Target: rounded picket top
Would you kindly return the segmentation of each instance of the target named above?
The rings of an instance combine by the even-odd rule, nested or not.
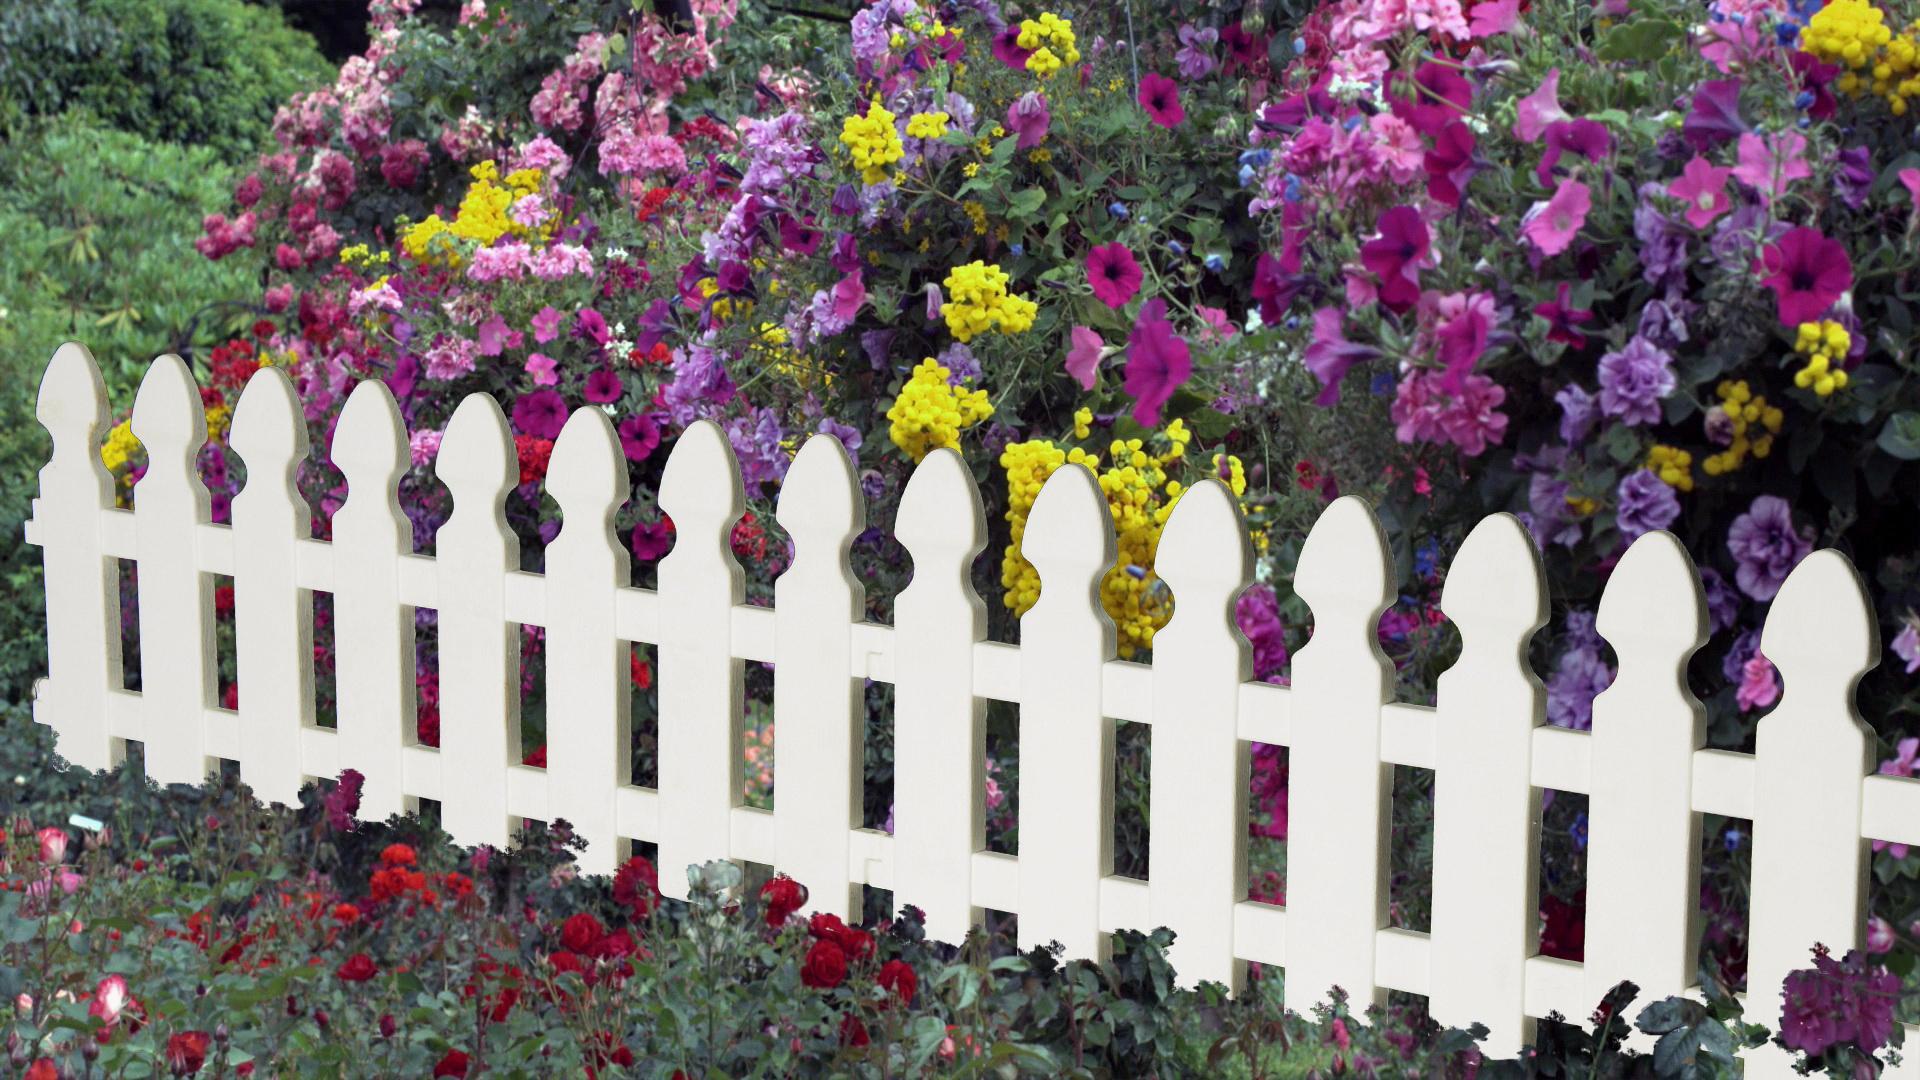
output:
[[[455,499],[455,515],[460,514],[462,500],[480,499],[495,504],[518,482],[518,457],[507,420],[498,402],[491,395],[476,393],[467,396],[456,408],[445,429],[435,471]]]
[[[1021,544],[1021,555],[1038,570],[1043,593],[1054,582],[1092,584],[1115,563],[1117,549],[1110,509],[1092,471],[1077,462],[1060,465],[1045,482],[1029,513]]]
[[[792,462],[782,482],[776,505],[776,520],[795,542],[796,553],[805,558],[808,548],[820,550],[845,548],[865,527],[865,503],[857,485],[849,454],[835,436],[818,432],[807,439]]]
[[[36,405],[36,417],[50,435],[57,449],[70,441],[91,450],[108,413],[104,380],[90,351],[80,342],[67,342],[57,349],[43,374]]]
[[[1865,585],[1853,564],[1836,549],[1822,549],[1807,556],[1788,576],[1773,601],[1762,632],[1761,651],[1780,671],[1789,695],[1797,683],[1839,681],[1848,687],[1879,662],[1878,629]]]
[[[610,519],[630,492],[624,457],[613,425],[604,412],[596,407],[583,407],[572,413],[555,442],[548,464],[545,487],[561,509],[563,520]]]
[[[711,535],[723,542],[745,510],[744,488],[734,451],[724,431],[711,421],[701,420],[687,427],[675,441],[664,468],[657,497],[658,504],[672,520],[676,534],[683,537],[689,534]]]
[[[1395,599],[1395,578],[1389,541],[1370,506],[1358,497],[1344,496],[1328,505],[1310,532],[1298,559],[1295,577],[1295,590],[1308,604],[1317,620],[1340,610],[1367,608],[1377,617]]]
[[[251,474],[265,475],[268,469],[290,475],[297,461],[305,457],[308,449],[306,422],[294,385],[285,372],[278,367],[262,367],[251,376],[234,409],[228,442],[241,456]]]
[[[1702,581],[1688,552],[1674,535],[1663,530],[1645,533],[1631,544],[1610,575],[1597,610],[1595,628],[1621,658],[1645,650],[1649,659],[1683,661],[1708,641],[1710,625]]]
[[[1219,479],[1209,478],[1183,490],[1164,527],[1155,553],[1154,570],[1172,592],[1175,605],[1199,602],[1233,604],[1254,576],[1252,545],[1235,498]]]
[[[207,432],[204,411],[198,387],[184,361],[178,355],[167,353],[157,358],[150,366],[137,391],[131,421],[132,431],[149,452],[150,461],[169,455],[178,457],[195,453],[206,440]]]
[[[895,536],[912,558],[917,577],[919,567],[958,563],[964,578],[974,558],[983,550],[987,539],[983,499],[963,458],[951,448],[936,448],[917,466],[904,487],[896,517]]]
[[[1478,641],[1497,641],[1504,646],[1516,640],[1522,644],[1547,622],[1549,611],[1542,558],[1527,528],[1512,514],[1500,513],[1485,517],[1470,533],[1449,567],[1442,592],[1441,607],[1447,618],[1459,627],[1466,647],[1474,647]]]
[[[382,380],[368,379],[362,381],[351,391],[335,426],[329,453],[331,459],[347,479],[350,499],[357,485],[370,485],[377,488],[390,488],[412,462],[399,407],[391,391]]]

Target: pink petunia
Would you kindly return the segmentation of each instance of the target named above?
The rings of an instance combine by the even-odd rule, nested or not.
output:
[[[1072,344],[1065,359],[1065,369],[1084,390],[1091,390],[1096,382],[1098,365],[1105,347],[1104,341],[1096,331],[1084,326],[1074,326],[1070,333]]]
[[[1681,177],[1670,183],[1667,189],[1668,194],[1682,201],[1687,208],[1683,217],[1697,229],[1703,229],[1731,208],[1726,191],[1727,180],[1733,172],[1731,168],[1714,166],[1704,157],[1695,154],[1684,167]]]
[[[1844,246],[1815,229],[1803,226],[1790,230],[1763,251],[1763,266],[1768,275],[1762,282],[1776,292],[1779,318],[1782,324],[1790,327],[1819,319],[1851,286],[1853,281],[1850,263]]]
[[[1491,293],[1483,292],[1456,293],[1441,297],[1436,304],[1438,355],[1447,370],[1440,389],[1450,394],[1461,394],[1467,377],[1487,347],[1498,319],[1494,298]]]
[[[1570,118],[1559,103],[1557,98],[1559,71],[1555,68],[1550,70],[1536,89],[1517,102],[1513,133],[1523,142],[1531,144],[1539,140],[1550,124]]]
[[[1738,165],[1732,169],[1732,175],[1757,191],[1768,202],[1784,193],[1792,181],[1812,176],[1811,168],[1805,159],[1807,140],[1797,132],[1783,131],[1765,137],[1749,132],[1741,135],[1738,144]]]
[[[1017,136],[1017,149],[1031,149],[1040,145],[1047,135],[1051,120],[1050,110],[1046,98],[1039,91],[1029,91],[1014,101],[1008,108],[1005,125],[1008,131]]]
[[[529,355],[524,369],[535,386],[553,386],[558,384],[557,362],[553,358],[537,352]]]
[[[1482,0],[1471,9],[1470,36],[1478,40],[1510,32],[1516,24],[1519,16],[1519,0]]]
[[[1092,248],[1086,259],[1085,266],[1088,280],[1095,297],[1110,308],[1118,309],[1128,303],[1139,291],[1143,278],[1142,270],[1131,252],[1123,243],[1109,243]]]
[[[1377,220],[1378,235],[1360,247],[1361,263],[1380,278],[1379,301],[1395,313],[1407,310],[1419,297],[1418,273],[1431,249],[1430,234],[1418,211],[1411,206],[1397,206],[1384,211]]]
[[[1591,206],[1590,189],[1576,180],[1567,179],[1561,183],[1549,200],[1535,203],[1528,212],[1521,230],[1526,239],[1544,255],[1555,256],[1567,250],[1585,221]]]
[[[1127,393],[1137,399],[1132,418],[1146,428],[1157,427],[1161,421],[1161,410],[1174,393],[1191,375],[1192,365],[1188,346],[1173,330],[1166,317],[1166,301],[1157,297],[1143,304],[1129,341],[1124,387]]]
[[[558,310],[551,306],[546,306],[532,318],[532,326],[536,343],[544,344],[552,341],[557,335],[562,316]]]
[[[1177,127],[1185,120],[1184,109],[1179,98],[1178,85],[1171,79],[1157,73],[1151,73],[1141,78],[1137,100],[1154,124],[1169,129]]]

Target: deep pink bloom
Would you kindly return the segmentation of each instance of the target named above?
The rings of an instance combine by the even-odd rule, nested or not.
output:
[[[628,459],[637,462],[646,460],[661,442],[659,427],[651,416],[644,414],[635,414],[622,420],[617,429],[623,452]]]
[[[1360,247],[1361,263],[1380,278],[1379,296],[1382,304],[1395,313],[1407,311],[1418,299],[1420,291],[1418,277],[1420,267],[1430,252],[1430,234],[1418,211],[1410,206],[1397,206],[1384,211],[1377,221],[1378,235]]]
[[[1570,298],[1571,288],[1569,283],[1563,282],[1558,285],[1556,299],[1536,305],[1532,312],[1549,322],[1548,340],[1563,343],[1577,349],[1585,348],[1588,339],[1575,328],[1594,319],[1592,310],[1573,309]]]
[[[1185,119],[1184,109],[1179,99],[1178,86],[1173,80],[1157,73],[1151,73],[1141,78],[1137,100],[1154,124],[1170,129],[1179,126]]]
[[[1757,648],[1742,668],[1742,680],[1736,692],[1736,701],[1742,713],[1748,712],[1755,708],[1768,708],[1778,700],[1780,689],[1773,666]]]
[[[1091,390],[1096,383],[1098,363],[1106,344],[1098,333],[1086,326],[1074,326],[1070,333],[1072,344],[1065,361],[1065,369],[1084,390]]]
[[[1435,138],[1435,146],[1424,156],[1423,163],[1428,175],[1427,189],[1429,197],[1448,206],[1458,206],[1464,188],[1477,170],[1474,155],[1478,140],[1465,123],[1456,121],[1443,128]]]
[[[1015,70],[1024,71],[1027,61],[1031,57],[1032,52],[1019,46],[1017,40],[1021,32],[1017,24],[1009,24],[1006,28],[992,39],[992,53],[1006,66]]]
[[[567,416],[566,403],[559,393],[550,389],[540,389],[525,394],[516,400],[512,412],[513,426],[521,433],[543,439],[555,439],[564,426]]]
[[[1742,83],[1737,79],[1703,81],[1695,91],[1690,111],[1683,122],[1682,135],[1695,152],[1704,152],[1747,131],[1747,127],[1739,114],[1739,94]]]
[[[1435,137],[1448,126],[1461,120],[1468,114],[1472,99],[1472,86],[1456,69],[1444,64],[1428,61],[1415,70],[1409,86],[1405,76],[1397,72],[1388,75],[1385,88],[1392,112],[1424,135]]]
[[[618,375],[611,368],[597,368],[588,377],[582,394],[589,403],[604,404],[617,401],[624,392],[624,387]]]
[[[1343,337],[1343,314],[1340,308],[1329,306],[1315,310],[1313,338],[1306,350],[1304,361],[1307,367],[1323,383],[1323,390],[1315,397],[1315,404],[1328,407],[1338,401],[1340,383],[1352,367],[1378,357],[1379,350],[1369,346],[1352,342]]]
[[[562,316],[558,310],[549,305],[544,307],[533,317],[531,324],[536,342],[542,344],[552,341],[557,335]]]
[[[1851,287],[1853,280],[1850,263],[1844,246],[1813,228],[1802,226],[1790,230],[1763,252],[1763,265],[1768,275],[1762,282],[1777,293],[1778,315],[1782,324],[1790,327],[1817,320]]]
[[[1473,38],[1482,39],[1509,32],[1518,21],[1519,11],[1519,0],[1481,0],[1472,7],[1470,33]]]
[[[1120,309],[1137,294],[1143,279],[1142,270],[1131,252],[1123,243],[1110,243],[1092,248],[1086,259],[1085,266],[1088,280],[1095,297],[1110,308]]]
[[[1260,319],[1266,325],[1276,325],[1284,319],[1286,310],[1300,290],[1297,279],[1298,265],[1296,261],[1292,271],[1288,271],[1285,258],[1277,258],[1263,251],[1256,260],[1251,294],[1259,306]]]
[[[1047,135],[1051,120],[1050,110],[1045,96],[1037,91],[1030,91],[1017,98],[1008,108],[1005,125],[1007,130],[1018,137],[1016,145],[1018,149],[1030,149],[1038,146]]]
[[[1563,153],[1570,152],[1594,162],[1600,161],[1610,153],[1612,148],[1611,136],[1604,124],[1588,119],[1582,118],[1557,122],[1548,127],[1545,134],[1546,142],[1542,157],[1535,170],[1536,179],[1544,186],[1552,177],[1554,169]]]
[[[1439,358],[1445,366],[1446,375],[1440,387],[1449,394],[1461,394],[1467,377],[1488,345],[1497,317],[1493,295],[1486,292],[1458,293],[1439,298],[1437,312],[1440,320],[1436,331]]]
[[[659,521],[650,523],[644,521],[636,522],[631,532],[630,545],[634,558],[643,563],[651,563],[665,555],[673,545],[674,529],[670,519],[663,516]]]
[[[1588,187],[1576,180],[1569,179],[1562,182],[1548,201],[1534,203],[1526,216],[1521,232],[1543,255],[1552,256],[1562,253],[1570,246],[1578,231],[1584,224],[1592,203]]]
[[[1160,425],[1162,407],[1191,374],[1192,366],[1188,346],[1174,331],[1167,319],[1165,300],[1156,297],[1143,304],[1129,341],[1124,387],[1127,393],[1137,399],[1132,417],[1143,426],[1151,428]]]
[[[1723,213],[1731,209],[1726,190],[1727,181],[1732,172],[1731,168],[1714,166],[1706,158],[1696,155],[1686,164],[1681,177],[1668,184],[1667,193],[1682,201],[1687,208],[1683,217],[1697,229],[1704,229]]]

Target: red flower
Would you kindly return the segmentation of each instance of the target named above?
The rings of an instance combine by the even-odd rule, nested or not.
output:
[[[632,649],[630,653],[630,674],[634,688],[644,692],[652,687],[652,674],[650,666],[643,660],[638,649]]]
[[[840,1041],[842,1046],[863,1047],[870,1045],[870,1036],[862,1021],[852,1013],[846,1013],[840,1027]]]
[[[343,982],[356,983],[368,981],[378,974],[378,968],[367,953],[360,952],[354,954],[336,969],[336,973]]]
[[[402,843],[395,843],[387,846],[380,854],[380,861],[384,864],[390,866],[413,865],[418,861],[415,852],[410,846]]]
[[[434,1067],[432,1077],[438,1077],[465,1078],[469,1067],[469,1056],[460,1050],[449,1050]]]
[[[442,879],[444,890],[449,897],[456,901],[472,894],[474,888],[472,880],[464,875],[457,872],[450,872]]]
[[[1141,268],[1128,248],[1119,242],[1094,247],[1089,253],[1085,262],[1087,277],[1095,297],[1110,308],[1118,309],[1124,306],[1137,294],[1143,279]]]
[[[1154,124],[1170,129],[1179,126],[1185,119],[1184,109],[1179,99],[1178,86],[1173,80],[1157,73],[1151,73],[1140,79],[1138,101]]]
[[[844,980],[847,969],[846,955],[837,943],[823,939],[815,942],[807,955],[801,974],[803,985],[820,989],[829,989],[839,986]]]
[[[1762,282],[1775,291],[1778,299],[1778,315],[1782,324],[1790,327],[1817,320],[1852,286],[1853,278],[1845,246],[1804,225],[1790,230],[1763,252],[1763,264],[1769,275]]]
[[[194,1075],[204,1066],[211,1036],[206,1031],[188,1031],[174,1034],[166,1043],[165,1056],[174,1075]]]
[[[552,440],[522,434],[515,436],[516,450],[519,466],[519,483],[523,485],[541,480],[545,474],[554,444]]]
[[[336,921],[350,925],[357,921],[360,916],[360,910],[352,903],[341,903],[334,906],[331,912],[331,917]]]
[[[26,1071],[24,1075],[24,1080],[59,1080],[59,1069],[51,1059],[42,1058],[35,1061]]]
[[[570,916],[563,925],[561,935],[562,944],[573,952],[591,955],[606,933],[606,929],[594,915],[582,912]]]
[[[808,895],[804,886],[782,873],[763,885],[760,895],[766,906],[765,917],[768,926],[776,928],[783,924],[793,913],[806,904]]]
[[[917,987],[917,977],[911,966],[902,960],[894,959],[883,965],[876,979],[878,985],[892,992],[902,1006],[911,1006]]]
[[[1585,897],[1583,891],[1571,903],[1550,895],[1545,896],[1540,899],[1540,913],[1544,924],[1541,934],[1541,955],[1573,961],[1582,961],[1584,952],[1584,935]]]
[[[838,945],[851,962],[857,962],[873,952],[872,936],[862,929],[848,927],[838,916],[827,913],[818,913],[811,918],[808,933],[819,939],[833,942]]]
[[[645,917],[657,906],[660,896],[656,869],[650,861],[641,856],[632,856],[617,871],[613,883],[613,899],[628,908],[635,919]]]
[[[549,955],[549,964],[554,971],[556,975],[569,973],[578,974],[584,974],[585,965],[579,956],[571,952],[561,951]]]

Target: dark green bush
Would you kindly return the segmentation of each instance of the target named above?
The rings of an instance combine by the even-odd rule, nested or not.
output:
[[[331,71],[309,35],[289,28],[278,11],[233,0],[41,0],[33,3],[0,4],[0,132],[12,132],[33,118],[85,108],[107,125],[155,140],[210,147],[229,160],[239,161],[264,143],[275,110],[292,93],[322,85]]]

